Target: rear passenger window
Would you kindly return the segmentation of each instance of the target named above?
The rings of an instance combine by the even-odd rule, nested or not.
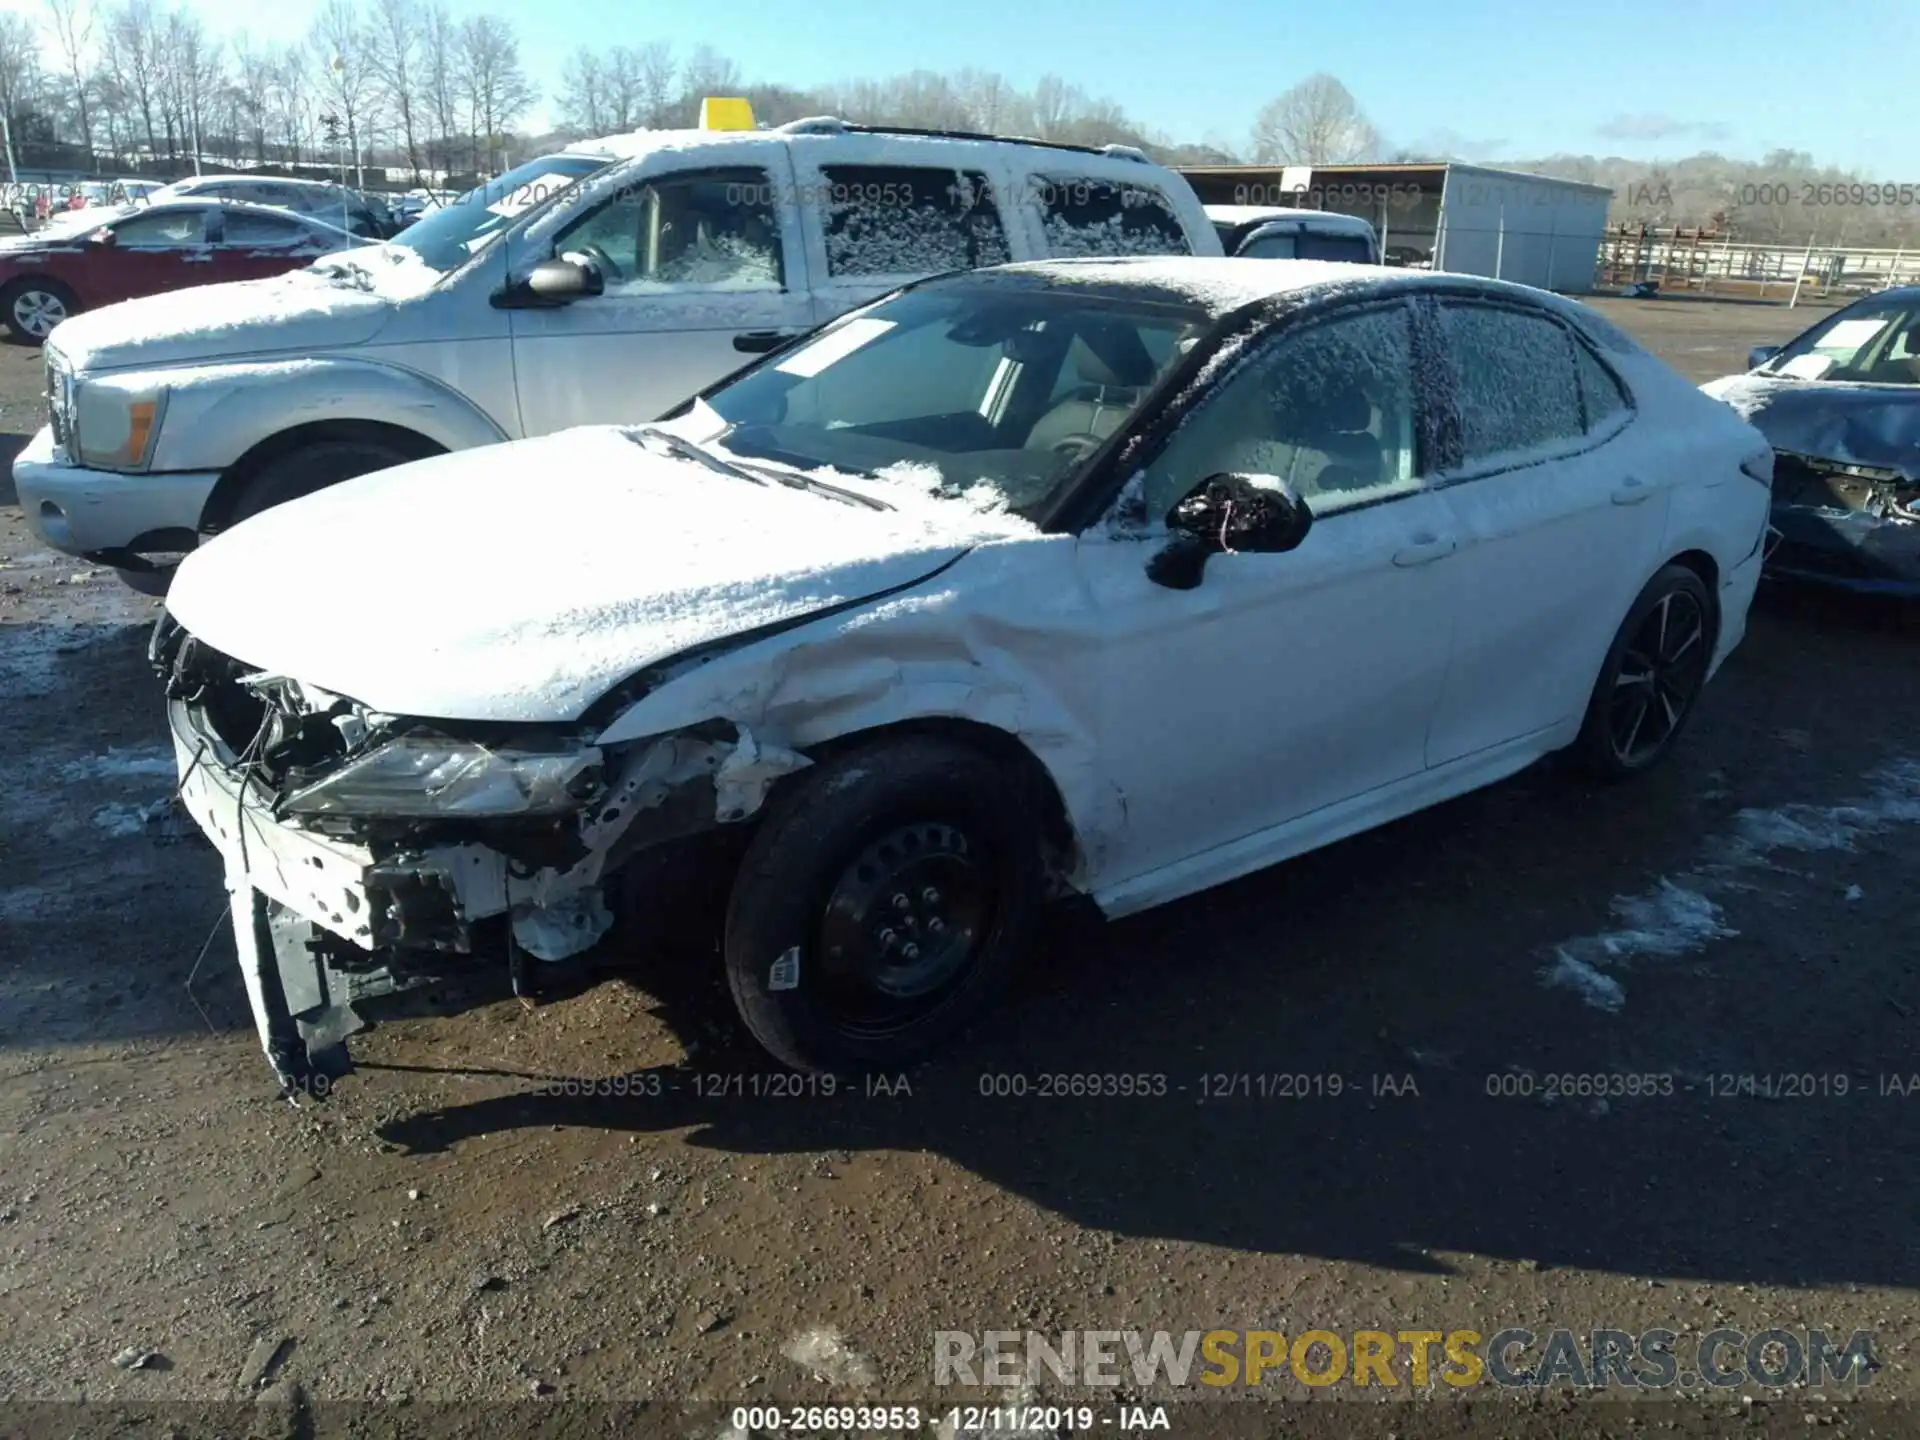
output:
[[[1461,425],[1465,463],[1470,464],[1581,438],[1584,432],[1580,382],[1575,364],[1575,342],[1562,327],[1547,317],[1510,308],[1448,301],[1439,308],[1453,375],[1455,401]]]
[[[290,217],[246,211],[227,211],[222,216],[222,240],[226,246],[291,246],[310,241],[313,234],[306,226]]]
[[[1276,258],[1296,258],[1296,237],[1291,234],[1275,234],[1258,238],[1248,242],[1234,253],[1241,258],[1271,259]]]
[[[1363,236],[1319,233],[1309,230],[1299,235],[1296,253],[1297,258],[1355,263],[1371,263],[1373,257],[1370,246]]]
[[[1590,431],[1601,428],[1630,406],[1617,380],[1585,345],[1575,344],[1580,386],[1585,412],[1586,428]]]
[[[1161,192],[1150,185],[1094,180],[1083,177],[1053,175],[1036,177],[1032,190],[1040,202],[1049,255],[1067,257],[1087,256],[1191,254],[1191,245],[1175,211]]]
[[[834,166],[821,169],[826,182],[823,210],[829,274],[836,276],[883,275],[920,275],[1003,264],[1011,255],[991,184],[983,173],[905,166]]]

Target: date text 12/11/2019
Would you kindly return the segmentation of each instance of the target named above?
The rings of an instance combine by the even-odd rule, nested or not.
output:
[[[1114,1406],[1010,1405],[961,1405],[948,1407],[944,1412],[914,1406],[858,1405],[775,1406],[761,1405],[735,1407],[730,1418],[733,1433],[766,1435],[879,1432],[897,1434],[929,1428],[948,1435],[1055,1435],[1107,1431],[1166,1431],[1172,1429],[1166,1406],[1122,1403]]]

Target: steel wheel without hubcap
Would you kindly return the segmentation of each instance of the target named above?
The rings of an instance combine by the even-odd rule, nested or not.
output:
[[[1707,617],[1696,596],[1677,588],[1661,597],[1643,619],[1620,659],[1608,708],[1607,732],[1614,759],[1623,767],[1635,770],[1659,752],[1678,729],[1702,687],[1709,662]]]
[[[968,974],[992,934],[997,910],[994,879],[963,831],[946,823],[928,821],[903,825],[872,842],[843,869],[829,893],[819,926],[820,1001],[834,1027],[864,1039],[882,1038],[909,1025],[943,1003]]]
[[[62,297],[46,290],[30,288],[19,293],[14,297],[9,313],[10,325],[19,333],[37,340],[44,340],[56,325],[68,317],[68,306]]]

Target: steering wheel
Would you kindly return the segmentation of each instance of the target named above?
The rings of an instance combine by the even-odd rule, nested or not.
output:
[[[1104,442],[1103,438],[1090,432],[1084,432],[1061,437],[1046,448],[1051,453],[1058,454],[1075,461],[1081,460],[1099,448]]]

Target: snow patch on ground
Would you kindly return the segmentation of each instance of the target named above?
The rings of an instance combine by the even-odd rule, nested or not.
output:
[[[162,776],[171,778],[176,772],[176,761],[171,749],[155,746],[136,749],[110,749],[103,754],[84,757],[62,764],[59,777],[70,783],[94,780]]]
[[[74,654],[109,636],[118,627],[102,625],[16,623],[0,624],[0,699],[10,700],[50,695],[60,682],[61,657]]]
[[[112,804],[95,809],[92,816],[93,824],[112,836],[125,838],[143,833],[149,822],[150,807],[121,804]]]
[[[1541,970],[1541,982],[1550,988],[1564,988],[1575,990],[1588,1005],[1610,1012],[1617,1012],[1624,1007],[1624,990],[1620,983],[1562,948],[1556,952],[1555,960]]]
[[[1615,897],[1610,906],[1619,927],[1555,945],[1537,974],[1544,987],[1571,989],[1592,1007],[1615,1014],[1625,1006],[1625,988],[1611,972],[1640,959],[1672,959],[1699,949],[1713,940],[1737,936],[1714,897],[1750,887],[1746,872],[1778,868],[1773,858],[1779,852],[1809,853],[1853,850],[1856,840],[1900,824],[1920,823],[1920,760],[1903,758],[1868,775],[1871,791],[1863,800],[1832,806],[1801,804],[1744,809],[1735,814],[1732,833],[1709,843],[1709,862],[1676,879],[1663,878],[1640,895]],[[1849,886],[1844,895],[1849,902],[1862,896],[1858,886]]]
[[[873,1362],[868,1356],[850,1344],[837,1328],[830,1326],[813,1326],[795,1335],[785,1347],[784,1354],[815,1378],[829,1384],[863,1386],[872,1384],[877,1377]]]

